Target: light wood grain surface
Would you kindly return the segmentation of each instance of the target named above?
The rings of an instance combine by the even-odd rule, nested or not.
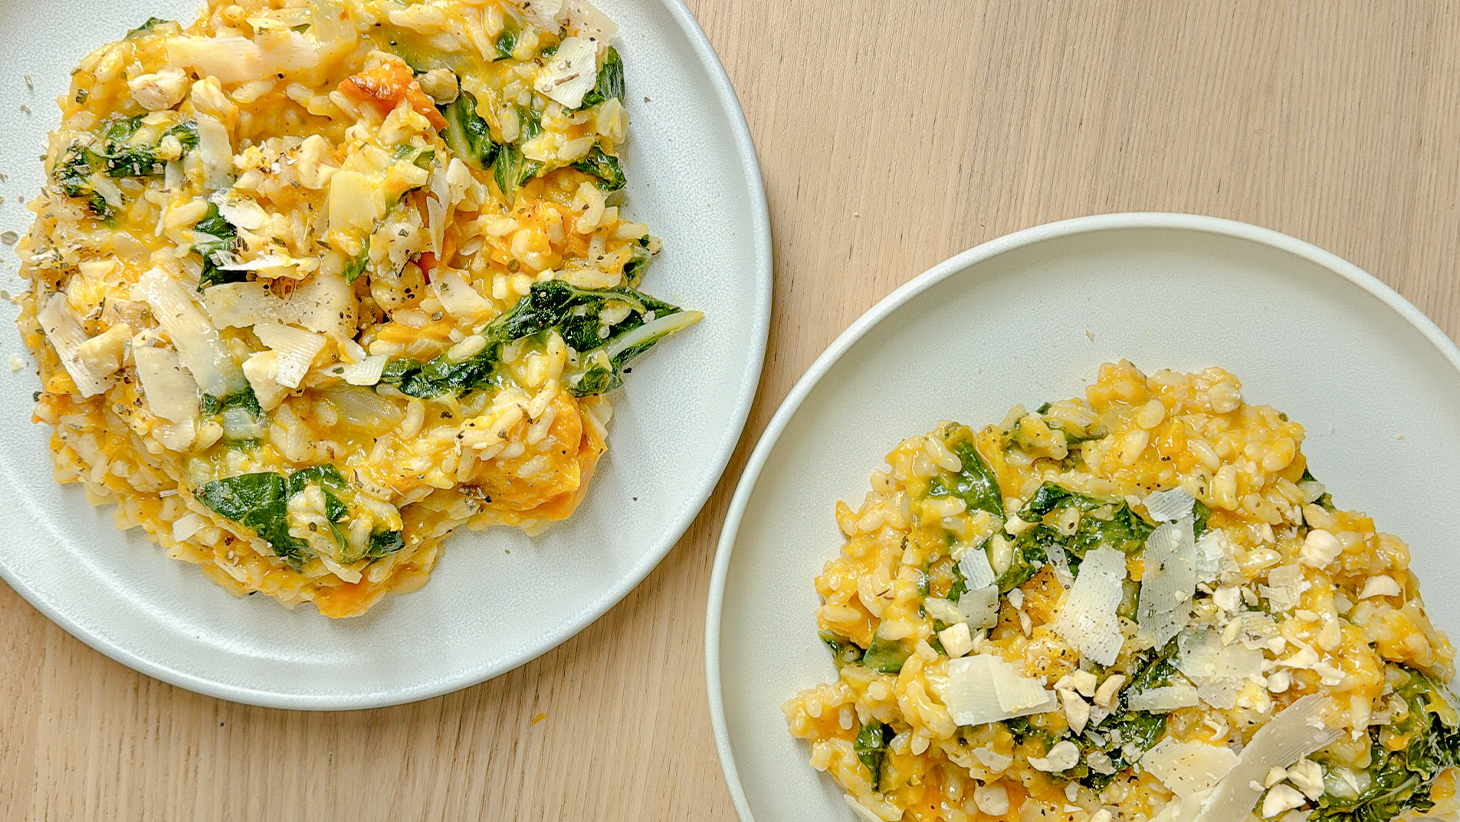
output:
[[[899,4],[849,0],[689,0],[739,92],[759,153],[771,209],[777,277],[769,357],[747,432],[724,480],[687,535],[648,580],[596,624],[543,658],[488,683],[410,706],[348,713],[296,713],[224,703],[153,681],[91,651],[0,584],[0,819],[93,820],[732,820],[734,815],[712,744],[703,669],[704,607],[719,523],[753,440],[804,369],[843,328],[893,288],[959,250],[1017,229],[1087,213],[1146,210],[1195,212],[1246,221],[1295,235],[1341,255],[1393,286],[1454,337],[1460,329],[1460,283],[1454,275],[1460,238],[1460,4],[1426,2],[1064,2],[937,0]]]

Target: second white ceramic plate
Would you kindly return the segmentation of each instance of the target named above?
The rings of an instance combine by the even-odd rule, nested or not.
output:
[[[1331,254],[1289,237],[1242,224],[1185,215],[1137,214],[1086,218],[1030,229],[972,249],[921,275],[866,314],[819,359],[779,409],[753,454],[732,503],[715,564],[708,612],[707,665],[712,716],[722,763],[737,809],[745,822],[846,822],[853,819],[832,780],[810,768],[804,743],[789,736],[780,706],[800,690],[834,678],[834,667],[816,632],[814,577],[843,543],[832,514],[838,499],[857,505],[867,491],[869,475],[900,440],[950,418],[977,426],[1001,419],[1010,407],[1081,395],[1102,362],[1127,358],[1146,371],[1224,366],[1242,379],[1244,400],[1276,406],[1307,427],[1308,464],[1342,507],[1362,509],[1409,542],[1431,615],[1442,630],[1460,631],[1460,600],[1437,595],[1460,584],[1449,504],[1460,496],[1460,351],[1426,318],[1377,280]]]
[[[31,424],[32,392],[39,388],[32,369],[0,369],[0,524],[0,574],[26,598],[72,634],[127,665],[175,684],[232,700],[293,708],[357,708],[403,702],[454,690],[508,670],[556,646],[601,615],[649,573],[682,535],[717,482],[742,431],[764,356],[771,292],[770,243],[764,195],[751,141],[733,91],[704,35],[680,0],[594,0],[623,28],[615,44],[624,57],[632,126],[624,167],[629,179],[627,213],[664,238],[664,252],[650,268],[643,287],[656,297],[705,312],[705,320],[662,344],[635,365],[623,392],[615,392],[609,445],[586,501],[573,517],[535,540],[508,529],[452,536],[429,584],[419,592],[386,598],[363,618],[331,622],[307,605],[289,613],[264,596],[234,600],[188,564],[172,561],[140,533],[114,531],[111,510],[91,507],[78,487],[59,488],[51,476],[47,428]],[[0,0],[0,86],[10,130],[0,146],[0,229],[24,233],[30,220],[19,200],[33,198],[44,180],[37,157],[59,115],[53,102],[69,83],[69,71],[84,54],[154,15],[192,21],[202,0],[118,3],[101,0]],[[29,361],[11,324],[15,310],[7,302],[0,318],[0,352]],[[0,252],[1,286],[19,292],[13,251]]]

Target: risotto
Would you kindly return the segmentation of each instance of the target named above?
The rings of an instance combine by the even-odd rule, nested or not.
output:
[[[50,183],[32,206],[37,218],[19,250],[30,291],[20,299],[19,330],[40,365],[34,419],[50,425],[57,480],[82,484],[93,503],[114,503],[120,527],[142,527],[175,558],[188,560],[234,594],[264,592],[290,607],[307,600],[331,618],[362,614],[385,594],[424,585],[447,535],[459,527],[517,526],[532,534],[578,507],[605,448],[612,392],[638,354],[701,317],[636,290],[660,241],[620,212],[625,176],[618,156],[628,133],[623,62],[611,42],[618,27],[585,0],[214,0],[191,26],[155,19],[87,56],[75,70],[46,159]]]
[[[1012,410],[1001,423],[976,429],[950,422],[898,444],[858,509],[839,502],[835,517],[847,541],[817,579],[819,628],[839,673],[784,704],[791,734],[809,742],[812,766],[836,780],[855,816],[867,820],[948,820],[1226,822],[1384,822],[1423,815],[1453,819],[1460,746],[1460,704],[1451,691],[1454,649],[1427,618],[1405,544],[1361,513],[1340,509],[1306,467],[1301,426],[1273,408],[1244,403],[1237,378],[1218,367],[1189,375],[1165,371],[1148,376],[1122,361],[1103,366],[1083,398]]]

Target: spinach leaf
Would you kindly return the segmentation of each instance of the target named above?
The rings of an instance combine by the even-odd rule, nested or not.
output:
[[[495,42],[495,53],[492,62],[509,59],[513,56],[520,33],[516,19],[508,15],[505,20],[505,26]]]
[[[603,102],[609,99],[617,98],[623,101],[625,90],[623,63],[616,49],[610,46],[606,52],[598,72],[594,88],[585,94],[579,107],[580,110]]]
[[[962,500],[969,511],[983,510],[1002,521],[1004,514],[1002,494],[991,469],[975,449],[973,442],[973,432],[965,425],[950,425],[937,434],[943,439],[945,444],[960,460],[962,469],[956,474],[942,472],[929,483],[926,493],[928,497],[952,496]]]
[[[819,637],[832,653],[835,666],[839,671],[844,665],[858,663],[863,659],[864,651],[849,639],[829,632],[821,631]]]
[[[124,177],[141,177],[151,175],[157,163],[154,152],[150,148],[130,146],[130,140],[141,127],[143,116],[139,115],[134,117],[116,120],[108,128],[104,135],[106,170],[108,176],[119,178]]]
[[[492,140],[487,122],[477,114],[476,99],[467,91],[461,90],[454,101],[438,108],[447,124],[440,134],[453,155],[479,170],[485,171],[492,166],[500,146]]]
[[[123,39],[132,40],[141,36],[152,32],[157,26],[174,22],[153,16],[136,28],[129,30]]]
[[[374,560],[399,551],[404,545],[402,532],[381,530],[372,533],[366,555]]]
[[[1211,512],[1210,508],[1200,501],[1196,500],[1193,506],[1194,528],[1194,538],[1199,539],[1210,529],[1209,520]]]
[[[288,494],[284,477],[274,473],[254,473],[217,480],[205,484],[194,492],[197,499],[222,516],[254,530],[258,537],[269,543],[276,555],[296,565],[308,559],[308,547],[288,533],[287,512]]]
[[[244,409],[256,418],[262,416],[262,411],[251,385],[224,397],[219,397],[206,393],[202,395],[200,409],[203,415],[208,416],[218,415],[235,408]]]
[[[595,177],[604,183],[605,191],[615,191],[621,189],[626,185],[626,179],[617,158],[605,152],[599,144],[595,143],[593,147],[583,159],[572,164],[573,168]]]
[[[1176,669],[1173,659],[1178,646],[1174,640],[1158,651],[1148,651],[1136,658],[1129,681],[1122,692],[1117,710],[1091,729],[1103,737],[1108,744],[1098,745],[1086,735],[1076,740],[1082,750],[1082,761],[1097,750],[1109,756],[1114,773],[1102,774],[1091,771],[1080,776],[1078,781],[1094,790],[1103,789],[1118,773],[1129,768],[1156,743],[1164,732],[1167,719],[1167,714],[1133,710],[1128,707],[1127,695],[1149,689],[1169,685]]]
[[[1076,531],[1071,537],[1060,537],[1060,542],[1072,556],[1072,567],[1089,552],[1100,545],[1107,545],[1129,555],[1143,549],[1145,542],[1155,527],[1133,512],[1124,501],[1098,499],[1066,489],[1054,483],[1045,482],[1019,512],[1020,519],[1029,522],[1042,522],[1049,514],[1069,508],[1073,508],[1082,512]]]
[[[226,271],[221,269],[215,259],[215,254],[231,252],[235,247],[238,240],[236,228],[221,215],[216,205],[210,202],[204,217],[194,227],[194,231],[204,236],[194,245],[194,250],[202,256],[202,269],[199,279],[199,292],[212,285],[230,282],[246,281],[247,273],[240,271]]]
[[[637,288],[653,256],[650,250],[648,238],[644,236],[631,246],[631,257],[624,265],[622,271],[625,282],[631,287]]]
[[[995,579],[1001,593],[1006,593],[1032,579],[1038,571],[1048,560],[1050,543],[1061,543],[1061,535],[1052,528],[1042,525],[1036,525],[1023,531],[1011,541],[1011,562],[1007,569]]]
[[[1331,494],[1325,492],[1316,499],[1314,503],[1330,511],[1334,510]],[[1319,482],[1306,465],[1298,483]]]
[[[119,118],[111,122],[101,136],[101,150],[97,151],[79,142],[68,147],[53,170],[53,178],[67,196],[85,200],[92,213],[100,219],[112,217],[112,208],[89,181],[93,174],[100,173],[113,178],[133,178],[154,176],[162,172],[162,164],[156,157],[156,146],[135,146],[130,142],[142,125],[143,114],[129,118]],[[162,137],[176,136],[185,150],[196,149],[198,142],[196,122],[188,121],[168,129]]]
[[[325,513],[343,562],[353,562],[363,557],[352,549],[340,524],[349,521],[350,511],[347,500],[352,499],[355,491],[334,466],[327,464],[300,469],[287,476],[270,472],[247,474],[211,481],[195,491],[195,497],[217,513],[251,529],[272,547],[276,555],[297,567],[314,555],[307,543],[289,533],[287,504],[290,498],[312,485],[319,485],[325,500]],[[363,555],[374,560],[399,550],[404,545],[401,531],[381,531],[373,532]]]
[[[557,280],[536,284],[511,310],[495,319],[481,332],[488,344],[479,354],[457,363],[443,355],[425,363],[399,359],[388,363],[380,381],[416,397],[456,396],[494,383],[502,349],[508,342],[556,331],[579,356],[578,372],[569,375],[568,387],[575,395],[584,396],[606,392],[622,385],[622,371],[632,359],[652,347],[658,340],[698,319],[698,312],[687,312],[630,288],[581,289]],[[607,311],[628,308],[625,316],[604,318]]]
[[[891,674],[899,673],[906,659],[912,654],[910,649],[902,640],[888,640],[876,634],[861,661],[862,665],[882,673]]]
[[[871,787],[875,790],[879,790],[880,777],[887,746],[895,734],[889,725],[879,723],[874,725],[863,725],[854,742],[854,752],[861,763],[869,769]]]
[[[505,201],[510,205],[515,204],[519,188],[538,174],[543,169],[540,163],[525,159],[520,149],[515,145],[502,146],[496,157],[493,169],[494,179]]]
[[[199,143],[198,127],[195,121],[186,121],[164,131],[161,138],[176,137],[185,151],[196,149]]]
[[[95,189],[90,180],[92,174],[105,168],[105,157],[79,144],[73,144],[64,153],[53,170],[53,178],[67,196],[84,200],[93,215],[101,219],[109,219],[112,215],[111,205]]]
[[[370,261],[371,235],[366,235],[360,252],[348,262],[343,271],[342,275],[346,282],[352,283],[365,273]]]
[[[1418,671],[1392,663],[1391,668],[1403,670],[1409,678],[1394,691],[1408,707],[1407,715],[1388,728],[1390,734],[1409,741],[1400,750],[1391,750],[1381,740],[1382,726],[1371,727],[1371,763],[1367,771],[1367,786],[1356,796],[1340,796],[1328,791],[1317,800],[1311,822],[1387,822],[1410,811],[1428,812],[1434,805],[1431,790],[1439,772],[1460,763],[1460,714],[1456,713],[1456,697],[1442,684]]]

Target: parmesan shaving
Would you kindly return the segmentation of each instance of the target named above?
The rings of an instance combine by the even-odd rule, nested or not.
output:
[[[548,60],[539,72],[534,87],[539,92],[569,109],[575,109],[580,106],[585,95],[594,88],[597,77],[597,44],[594,40],[571,36],[562,40],[557,51]]]
[[[1288,767],[1329,744],[1341,735],[1340,730],[1326,726],[1322,717],[1329,704],[1329,698],[1314,694],[1299,699],[1280,712],[1259,729],[1238,757],[1236,763],[1214,788],[1210,798],[1195,817],[1193,822],[1225,822],[1243,818],[1254,809],[1261,794],[1261,780],[1272,767]]]
[[[1000,657],[990,654],[979,654],[949,661],[942,676],[930,670],[928,677],[932,691],[945,705],[954,721],[961,725],[978,725],[1057,710],[1058,700],[1054,693],[1044,689],[1038,680],[1018,674],[1012,665]]]
[[[966,552],[958,563],[958,568],[965,581],[967,588],[971,590],[988,587],[995,584],[996,576],[986,552],[980,549],[974,549]]]
[[[1123,582],[1126,577],[1126,557],[1119,550],[1103,545],[1087,553],[1081,567],[1080,576],[1076,579],[1053,625],[1055,630],[1085,656],[1101,665],[1112,665],[1119,654],[1123,641],[1117,611],[1123,596]]]
[[[1189,684],[1177,684],[1127,694],[1127,707],[1132,710],[1164,713],[1188,707],[1195,707],[1199,704],[1197,688]]]
[[[1150,494],[1144,499],[1143,503],[1152,519],[1159,523],[1174,523],[1180,520],[1192,518],[1196,500],[1184,490],[1178,487],[1165,491],[1157,491]]]
[[[1196,560],[1192,521],[1187,517],[1178,522],[1164,524],[1155,529],[1147,540],[1143,557],[1144,566],[1137,611],[1140,645],[1149,648],[1162,647],[1179,633],[1190,619],[1192,599],[1196,584]]]
[[[84,330],[67,303],[64,294],[56,293],[51,296],[37,315],[43,331],[57,352],[64,368],[83,397],[89,397],[104,392],[114,381],[110,374],[117,369],[93,368],[88,358],[82,356],[81,349],[89,341]]]
[[[1178,641],[1177,668],[1196,684],[1198,697],[1214,707],[1229,711],[1235,707],[1237,693],[1247,679],[1261,677],[1264,656],[1261,650],[1251,649],[1239,643],[1223,645],[1219,632],[1203,630],[1184,635]]]
[[[1162,782],[1165,786],[1179,797],[1186,798],[1213,787],[1236,766],[1239,756],[1227,747],[1196,742],[1177,742],[1165,737],[1153,747],[1141,758],[1141,767]]]
[[[133,355],[136,371],[141,382],[146,402],[153,413],[173,423],[192,421],[198,412],[199,400],[197,385],[192,376],[183,369],[178,354],[169,349],[141,346],[134,346]]]
[[[326,341],[322,335],[278,323],[258,323],[252,328],[260,341],[277,354],[275,379],[282,385],[291,389],[297,389],[312,365],[314,358],[324,348]]]

